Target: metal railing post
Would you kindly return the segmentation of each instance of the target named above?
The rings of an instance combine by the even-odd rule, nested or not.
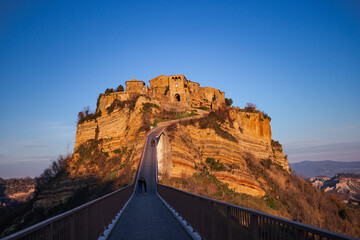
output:
[[[70,240],[75,240],[75,214],[74,212],[71,216],[70,225]]]
[[[231,209],[228,205],[226,208],[227,216],[227,225],[228,239],[231,240],[232,240],[232,232],[231,217]]]
[[[86,207],[86,208],[83,214],[82,213],[82,218],[80,219],[84,220],[84,238],[82,239],[88,239],[89,235],[89,220],[88,222],[89,214],[89,207]]]
[[[210,210],[211,226],[211,239],[214,240],[215,240],[215,219],[214,214],[215,216],[214,211],[214,204],[211,200],[210,206]]]
[[[297,228],[294,229],[295,236],[295,240],[305,240],[305,234],[304,230]]]
[[[258,222],[258,216],[254,214],[251,214],[251,230],[252,240],[258,240],[259,235]]]

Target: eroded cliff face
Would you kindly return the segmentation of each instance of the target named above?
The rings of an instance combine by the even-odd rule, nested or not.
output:
[[[249,170],[246,159],[249,153],[259,160],[269,160],[277,164],[289,172],[288,163],[282,152],[281,146],[272,146],[270,119],[265,117],[261,112],[252,113],[246,112],[242,112],[240,109],[230,108],[229,115],[233,122],[228,121],[220,125],[221,130],[215,130],[211,128],[204,128],[201,121],[194,121],[190,123],[176,125],[168,127],[160,138],[158,148],[158,157],[163,163],[159,165],[159,174],[166,174],[170,177],[181,177],[185,175],[190,176],[197,172],[205,166],[210,173],[215,176],[222,182],[228,184],[230,188],[235,190],[236,192],[249,194],[255,196],[264,196],[267,185],[261,178],[256,178],[254,174]],[[218,169],[211,169],[210,165],[215,166],[213,161],[219,161],[218,165]]]
[[[95,189],[97,185],[105,184],[108,180],[115,181],[121,180],[119,184],[129,183],[137,167],[145,140],[145,130],[141,129],[143,125],[143,114],[142,112],[143,104],[150,102],[148,98],[142,96],[134,98],[134,102],[129,102],[120,107],[114,107],[110,112],[108,109],[116,98],[120,101],[119,94],[101,95],[97,111],[101,111],[101,115],[78,124],[75,143],[74,154],[68,161],[66,172],[49,186],[40,192],[36,201],[33,207],[46,209],[64,203],[77,192],[82,189]]]

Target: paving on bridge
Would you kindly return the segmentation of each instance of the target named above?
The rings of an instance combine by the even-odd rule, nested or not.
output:
[[[193,239],[184,228],[166,207],[159,198],[156,193],[156,169],[155,156],[154,158],[155,151],[154,147],[151,147],[151,141],[147,141],[143,162],[138,176],[146,178],[148,194],[138,194],[138,190],[136,187],[136,193],[123,214],[108,237],[108,239]],[[155,131],[149,134],[148,139],[152,139],[155,135]]]

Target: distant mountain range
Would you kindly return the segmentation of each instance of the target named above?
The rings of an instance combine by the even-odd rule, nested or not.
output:
[[[360,161],[350,162],[343,162],[326,160],[324,161],[306,161],[295,163],[289,163],[290,167],[296,174],[305,178],[310,178],[319,176],[323,176],[332,177],[338,173],[351,173],[360,174]]]

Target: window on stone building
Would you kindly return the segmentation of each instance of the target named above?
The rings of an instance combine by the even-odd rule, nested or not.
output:
[[[175,96],[174,96],[176,101],[180,101],[180,95],[179,94],[175,94]]]

